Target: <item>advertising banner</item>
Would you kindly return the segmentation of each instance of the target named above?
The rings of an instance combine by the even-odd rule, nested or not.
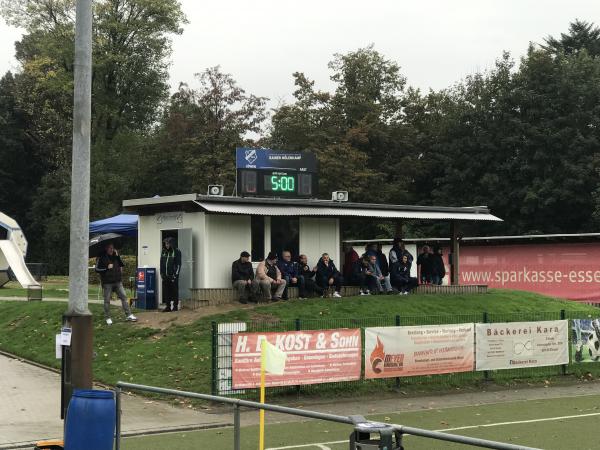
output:
[[[492,288],[515,289],[541,293],[547,295],[581,301],[600,301],[600,243],[562,243],[542,244],[477,246],[471,245],[461,245],[460,256],[460,284],[484,284]]]
[[[234,389],[259,388],[260,380],[261,341],[264,339],[286,353],[287,359],[283,375],[266,374],[266,387],[287,386],[358,380],[361,374],[361,353],[362,349],[360,329],[334,329],[326,330],[259,333],[239,333],[232,336],[232,376]]]
[[[381,378],[437,374],[472,371],[474,360],[474,332],[472,323],[465,324],[436,325],[401,327],[381,327],[365,329],[365,378]]]
[[[556,321],[528,322],[496,323],[487,324],[481,323],[476,324],[476,370],[508,369],[568,364],[569,360],[568,347],[568,320],[558,320]]]
[[[572,330],[573,336],[571,349],[571,353],[574,361],[578,363],[596,362],[600,362],[600,318],[572,319]]]

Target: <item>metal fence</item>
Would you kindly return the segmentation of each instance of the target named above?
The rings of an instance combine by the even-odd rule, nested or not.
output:
[[[467,323],[492,323],[534,321],[543,321],[581,318],[581,313],[561,311],[555,312],[483,313],[428,315],[401,315],[377,317],[342,318],[292,319],[287,320],[274,318],[229,324],[212,322],[212,393],[232,396],[240,398],[258,398],[258,389],[233,390],[231,375],[231,334],[239,331],[250,332],[271,332],[332,329],[339,328],[361,328],[364,343],[364,329],[370,327],[432,325]],[[491,381],[502,383],[524,379],[542,379],[568,375],[600,375],[600,364],[577,364],[571,359],[570,363],[566,365],[509,369],[486,371],[476,371],[434,375],[376,379],[361,379],[353,381],[286,387],[269,388],[269,392],[283,395],[304,393],[311,394],[361,390],[365,391],[387,389],[391,390],[409,386],[429,385],[444,388],[453,388]],[[364,347],[363,345],[362,366],[362,373],[364,373]],[[573,338],[569,332],[570,345]]]
[[[463,436],[394,424],[381,423],[369,421],[361,416],[342,416],[325,413],[270,404],[263,404],[255,402],[219,396],[215,396],[122,382],[118,382],[116,390],[116,401],[117,415],[115,439],[115,450],[121,450],[121,397],[123,389],[158,394],[197,399],[206,401],[223,403],[232,405],[234,421],[233,450],[241,450],[241,427],[240,408],[244,407],[257,410],[262,410],[350,425],[354,428],[348,443],[352,443],[355,437],[364,437],[370,441],[372,434],[379,435],[383,438],[386,434],[391,439],[390,433],[396,434],[395,448],[402,448],[400,441],[405,434],[437,440],[485,448],[501,450],[540,450],[534,448]],[[363,447],[349,447],[353,448],[388,448],[392,450],[390,446],[375,447],[370,445]]]

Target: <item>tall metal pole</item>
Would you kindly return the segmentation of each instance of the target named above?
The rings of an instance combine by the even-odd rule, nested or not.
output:
[[[92,388],[92,336],[93,330],[91,313],[88,308],[88,259],[90,184],[91,99],[92,81],[92,23],[93,19],[92,0],[77,0],[76,9],[74,79],[73,140],[71,194],[70,239],[69,264],[69,303],[66,315],[72,328],[71,361],[72,388],[87,389]]]

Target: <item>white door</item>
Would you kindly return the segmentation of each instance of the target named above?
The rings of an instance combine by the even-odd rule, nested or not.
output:
[[[178,247],[181,252],[182,264],[179,279],[179,300],[189,299],[191,296],[190,290],[193,286],[193,270],[194,262],[193,257],[192,234],[192,229],[179,229],[177,239]]]

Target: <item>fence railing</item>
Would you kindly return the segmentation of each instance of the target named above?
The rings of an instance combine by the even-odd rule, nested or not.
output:
[[[241,450],[241,427],[240,408],[244,407],[258,410],[262,410],[303,417],[351,425],[358,430],[371,430],[375,432],[379,430],[391,430],[401,435],[406,434],[414,436],[484,448],[488,448],[500,450],[540,450],[535,448],[458,435],[395,424],[391,424],[368,421],[363,416],[343,416],[276,405],[231,398],[149,386],[122,382],[117,382],[116,397],[117,416],[115,440],[115,450],[121,450],[121,397],[123,389],[195,399],[232,405],[234,419],[233,450]]]
[[[486,323],[559,320],[581,318],[581,313],[561,310],[553,312],[532,312],[498,313],[494,312],[429,315],[396,315],[378,317],[294,319],[281,319],[275,318],[238,322],[243,325],[243,330],[238,328],[231,331],[258,332],[273,332],[332,329],[337,328],[361,328],[364,343],[364,329],[368,327],[435,325],[467,323]],[[463,385],[491,381],[505,382],[515,379],[527,379],[558,376],[581,373],[600,374],[600,364],[576,364],[571,360],[568,365],[534,367],[453,373],[449,374],[415,376],[396,378],[366,379],[362,376],[359,380],[289,387],[274,387],[268,389],[273,393],[318,393],[331,390],[348,391],[360,388],[394,388],[411,385],[432,385],[444,388],[452,388]],[[241,398],[257,398],[257,389],[236,390],[232,389],[231,366],[231,340],[223,337],[228,334],[218,330],[222,324],[212,322],[212,394],[231,395]],[[571,345],[572,335],[570,331],[569,338]],[[364,365],[364,345],[362,359]]]

